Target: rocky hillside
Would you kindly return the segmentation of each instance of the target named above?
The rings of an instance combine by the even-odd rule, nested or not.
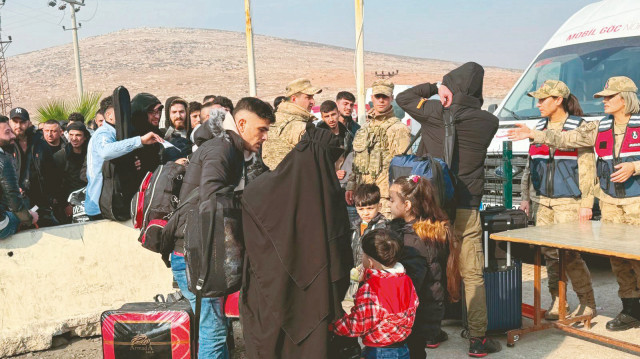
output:
[[[80,40],[80,49],[84,89],[108,94],[118,85],[125,85],[133,95],[143,91],[152,93],[164,101],[168,96],[179,95],[190,101],[201,100],[205,94],[225,95],[235,101],[248,93],[245,39],[243,33],[214,30],[154,28],[142,28],[125,30]],[[254,40],[258,85],[258,96],[270,101],[283,92],[287,82],[298,77],[309,77],[314,85],[324,89],[316,102],[333,98],[339,90],[355,91],[354,51],[349,49],[257,35]],[[72,45],[68,44],[10,57],[7,61],[13,106],[22,106],[31,111],[51,98],[72,99],[76,93],[76,87]],[[400,71],[393,81],[399,84],[414,84],[441,79],[444,74],[459,64],[452,62],[367,52],[365,56],[366,78],[367,87],[375,80],[374,71]],[[520,71],[500,68],[486,68],[485,98],[502,98],[520,75]]]

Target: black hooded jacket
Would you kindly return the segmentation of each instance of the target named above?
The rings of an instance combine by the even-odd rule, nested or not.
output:
[[[349,272],[353,264],[350,246],[350,231],[346,207],[334,169],[334,163],[342,152],[338,138],[327,131],[315,128],[312,124],[306,127],[306,132],[300,141],[274,171],[262,175],[246,187],[243,196],[243,225],[246,251],[241,300],[241,317],[248,358],[278,358],[334,358],[328,354],[328,324],[342,315],[341,304],[349,284]]]
[[[141,148],[135,150],[128,155],[122,156],[127,158],[126,165],[128,172],[132,174],[130,178],[131,182],[129,185],[133,186],[134,190],[139,186],[147,172],[153,172],[161,162],[161,154],[164,148],[162,144],[157,143],[150,145],[145,145]],[[161,104],[157,97],[147,93],[139,93],[131,100],[131,116],[133,127],[133,136],[143,136],[150,132],[154,133],[161,137],[163,137],[162,130],[148,122],[148,111],[153,109],[156,105]],[[135,166],[135,162],[140,160],[140,169]]]
[[[499,120],[494,115],[481,109],[483,102],[482,93],[484,70],[478,63],[469,62],[453,70],[444,76],[442,84],[449,88],[453,94],[452,104],[446,112],[439,100],[428,100],[421,104],[422,101],[438,93],[436,84],[425,83],[405,90],[396,97],[397,104],[421,124],[421,133],[422,137],[418,154],[423,155],[428,153],[435,157],[444,158],[444,141],[445,135],[443,118],[449,110],[455,120],[456,138],[453,155],[452,169],[459,179],[456,189],[458,207],[465,208],[478,208],[482,198],[484,183],[484,163],[488,147],[498,128]]]

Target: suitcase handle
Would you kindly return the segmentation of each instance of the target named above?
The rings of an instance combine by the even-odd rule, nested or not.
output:
[[[488,230],[484,230],[484,241],[483,245],[484,249],[484,267],[487,268],[489,267],[489,232],[488,227],[489,229],[489,224],[490,223],[486,222],[484,224],[486,229]],[[507,254],[506,261],[507,265],[511,265],[511,242],[507,242],[507,249],[506,256]],[[508,228],[511,224],[511,221],[507,221],[506,224]]]
[[[154,301],[157,303],[164,303],[166,302],[164,296],[161,294],[156,294],[158,295],[154,296]]]

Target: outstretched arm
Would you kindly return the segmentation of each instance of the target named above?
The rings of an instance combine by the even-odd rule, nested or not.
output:
[[[509,140],[516,141],[526,139],[530,139],[537,144],[544,144],[558,148],[570,148],[593,147],[598,131],[599,121],[594,121],[584,123],[575,130],[567,131],[559,131],[553,130],[539,131],[530,129],[526,124],[518,123],[515,128],[507,131],[507,136]]]

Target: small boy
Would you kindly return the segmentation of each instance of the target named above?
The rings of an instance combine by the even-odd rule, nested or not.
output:
[[[352,222],[353,235],[351,244],[354,257],[354,265],[356,268],[362,264],[362,254],[361,237],[374,229],[383,228],[387,228],[387,220],[385,216],[380,213],[381,207],[380,200],[381,196],[379,187],[374,184],[360,184],[355,190],[353,195],[355,207],[359,217],[356,221]]]
[[[362,270],[362,253],[361,238],[372,230],[387,227],[387,220],[385,216],[380,213],[381,206],[380,201],[380,191],[378,186],[374,184],[360,184],[354,191],[354,204],[359,218],[351,223],[353,231],[351,244],[354,261],[354,268],[352,268],[350,275],[351,283],[343,302],[343,309],[348,313],[353,303],[355,294],[358,289]]]
[[[365,359],[384,358],[395,359],[409,359],[409,351],[405,341],[411,332],[419,302],[417,295],[411,280],[405,273],[404,267],[398,262],[404,246],[402,239],[389,230],[385,229],[375,229],[364,235],[362,239],[362,263],[364,270],[362,278],[363,283],[356,293],[354,306],[348,314],[330,325],[329,329],[338,335],[350,337],[362,337],[362,342],[365,347],[362,353],[361,357]]]

